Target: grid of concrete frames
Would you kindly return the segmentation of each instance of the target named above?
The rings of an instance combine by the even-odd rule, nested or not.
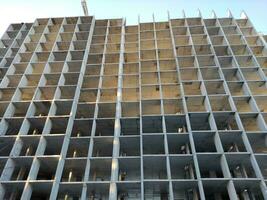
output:
[[[124,200],[129,199],[222,200],[231,199],[256,200],[267,199],[267,92],[266,85],[267,63],[266,36],[257,33],[248,17],[244,14],[236,20],[231,14],[227,17],[217,18],[215,12],[212,18],[203,19],[200,14],[195,17],[184,17],[158,22],[140,23],[130,26],[126,25],[125,19],[115,19],[97,20],[91,16],[36,19],[34,23],[11,24],[0,41],[0,69],[1,73],[0,94],[0,199],[57,199]]]

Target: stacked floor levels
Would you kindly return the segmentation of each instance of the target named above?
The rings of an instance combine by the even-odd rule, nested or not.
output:
[[[128,26],[124,19],[97,20],[92,16],[38,19],[32,24],[11,24],[0,41],[0,68],[1,72],[0,97],[0,199],[52,199],[72,200],[76,199],[99,200],[137,200],[141,199],[152,200],[200,200],[208,199],[224,200],[231,199],[256,200],[267,199],[267,86],[266,82],[267,66],[266,36],[259,35],[253,27],[249,19],[243,13],[243,18],[235,19],[231,16],[223,18],[186,17],[158,22],[143,23],[133,26]]]

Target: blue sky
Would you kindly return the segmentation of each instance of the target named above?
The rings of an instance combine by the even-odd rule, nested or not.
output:
[[[233,13],[234,17],[238,18],[242,10],[245,10],[252,21],[257,30],[266,34],[267,34],[267,22],[266,24],[267,14],[266,10],[267,6],[267,0],[88,0],[88,4],[90,15],[95,15],[97,19],[106,18],[115,18],[126,17],[128,25],[137,23],[139,14],[143,22],[152,20],[152,15],[154,12],[156,20],[167,20],[167,11],[169,11],[172,18],[181,16],[183,8],[188,17],[197,15],[197,8],[201,10],[203,17],[210,17],[212,9],[216,12],[218,17],[222,17],[227,16],[227,11],[228,7]],[[6,29],[8,24],[16,22],[31,22],[38,17],[76,16],[83,15],[82,9],[80,4],[80,0],[0,0],[1,4],[0,33],[1,36]]]

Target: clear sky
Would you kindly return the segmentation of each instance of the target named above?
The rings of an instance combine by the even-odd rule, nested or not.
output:
[[[142,21],[152,21],[152,15],[154,12],[156,20],[167,20],[167,11],[169,11],[172,18],[181,16],[183,8],[185,10],[186,16],[196,16],[198,7],[201,10],[203,17],[210,17],[213,9],[219,17],[223,17],[227,16],[227,9],[230,8],[235,18],[239,17],[242,10],[245,10],[252,21],[257,30],[266,34],[267,34],[267,0],[88,0],[89,13],[98,19],[105,18],[115,18],[126,17],[128,25],[137,23],[138,15],[140,15]],[[81,8],[80,0],[0,0],[0,5],[1,9],[0,13],[0,37],[2,35],[10,23],[25,22],[33,22],[35,18],[42,17],[76,16],[83,15],[82,6]]]

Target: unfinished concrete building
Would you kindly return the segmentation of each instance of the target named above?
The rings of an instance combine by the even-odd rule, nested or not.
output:
[[[0,41],[0,70],[1,74],[0,93],[0,199],[13,200],[17,199],[106,200],[168,200],[238,200],[260,200],[267,199],[267,94],[266,84],[267,64],[266,36],[257,33],[248,17],[243,13],[241,18],[236,19],[231,15],[218,18],[214,12],[211,18],[203,19],[200,13],[193,17],[170,18],[166,21],[145,23],[140,22],[136,25],[126,25],[125,19],[114,19],[98,20],[91,16],[36,19],[34,23],[11,24]]]

